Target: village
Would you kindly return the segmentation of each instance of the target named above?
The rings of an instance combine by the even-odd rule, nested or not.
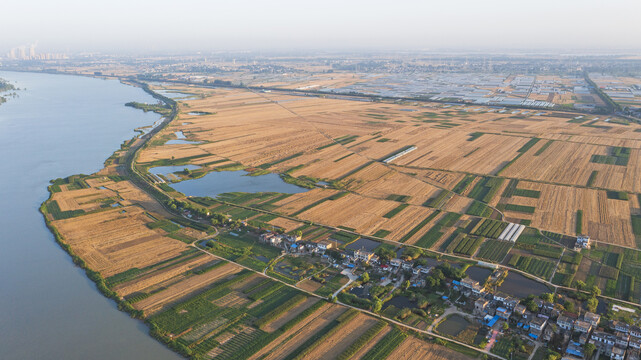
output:
[[[641,352],[641,329],[635,310],[595,299],[598,294],[571,299],[565,294],[555,294],[547,292],[534,296],[534,288],[531,295],[520,298],[499,290],[510,271],[495,264],[480,261],[473,266],[444,262],[422,255],[417,258],[408,255],[407,249],[399,249],[392,258],[389,253],[373,251],[364,246],[357,249],[340,249],[336,240],[328,239],[315,243],[302,241],[299,235],[280,234],[268,231],[259,235],[260,242],[282,249],[282,254],[297,257],[320,256],[324,261],[356,281],[351,281],[336,292],[335,297],[341,291],[363,298],[372,298],[368,290],[375,286],[391,286],[395,288],[424,289],[434,290],[439,294],[445,310],[433,315],[433,322],[428,328],[456,339],[457,334],[438,331],[450,316],[461,316],[478,326],[485,339],[474,345],[490,350],[504,339],[526,345],[521,350],[531,349],[529,359],[539,347],[545,347],[552,352],[551,359],[639,359]],[[483,281],[476,280],[462,271],[463,279],[445,277],[442,289],[434,284],[434,275],[442,277],[443,273],[440,268],[444,264],[459,269],[485,269],[489,276]],[[590,239],[586,236],[579,236],[575,248],[585,248],[590,246]],[[582,305],[582,299],[586,300],[587,306]]]

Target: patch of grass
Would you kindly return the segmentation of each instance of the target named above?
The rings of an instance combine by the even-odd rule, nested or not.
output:
[[[535,207],[522,205],[510,204],[505,205],[505,210],[518,212],[532,214],[535,212]]]
[[[526,152],[530,149],[537,143],[542,139],[538,138],[535,138],[537,137],[531,139],[519,149],[516,151],[520,153],[524,153]]]
[[[593,186],[594,183],[598,174],[598,172],[599,171],[596,170],[592,171],[588,180],[586,186],[589,187]]]
[[[458,194],[459,194],[463,193],[476,177],[475,175],[466,175],[463,179],[456,184],[452,190],[454,192]]]
[[[538,156],[542,154],[554,141],[555,140],[548,140],[548,142],[547,142],[533,154],[534,156]]]
[[[622,200],[627,201],[628,199],[628,195],[626,192],[620,191],[607,191],[607,197],[610,199],[618,200]]]
[[[577,235],[579,235],[583,234],[583,211],[581,210],[577,210],[576,217],[576,228],[575,230]]]
[[[401,204],[384,215],[383,216],[384,218],[388,218],[388,219],[393,217],[409,206],[409,204],[404,203],[402,204]]]
[[[437,210],[428,216],[411,230],[398,241],[403,242],[405,242],[411,238],[413,236],[432,220],[441,212]]]

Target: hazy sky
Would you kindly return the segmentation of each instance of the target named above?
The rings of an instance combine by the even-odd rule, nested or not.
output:
[[[40,50],[103,51],[113,52],[137,50],[144,52],[154,51],[271,49],[280,50],[326,49],[330,50],[363,49],[471,49],[475,50],[500,49],[538,50],[543,49],[620,49],[641,50],[641,1],[637,0],[437,0],[385,0],[313,0],[236,0],[218,1],[188,0],[116,0],[104,1],[82,0],[14,0],[4,2],[0,8],[0,52],[18,45],[38,42]]]

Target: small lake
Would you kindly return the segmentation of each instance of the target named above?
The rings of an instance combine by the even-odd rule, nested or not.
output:
[[[492,272],[492,270],[485,268],[477,266],[470,266],[466,271],[466,275],[473,280],[477,281],[481,284],[483,284],[488,277]]]
[[[438,325],[437,330],[439,333],[447,335],[452,337],[456,337],[470,325],[470,322],[462,316],[457,314],[454,314],[445,319],[442,323]]]
[[[245,192],[249,193],[266,192],[273,192],[294,194],[308,191],[308,189],[302,188],[285,182],[276,174],[269,174],[257,176],[248,176],[246,171],[240,170],[238,171],[230,171],[212,172],[201,178],[183,181],[178,183],[171,184],[172,187],[188,196],[211,197],[215,197],[223,193],[236,192]]]
[[[518,298],[524,298],[531,294],[537,296],[550,291],[547,286],[543,284],[528,278],[518,273],[510,272],[502,284],[498,289],[501,291]]]
[[[169,140],[164,144],[168,145],[177,144],[200,144],[200,142],[187,140],[181,139],[171,139],[173,140]]]

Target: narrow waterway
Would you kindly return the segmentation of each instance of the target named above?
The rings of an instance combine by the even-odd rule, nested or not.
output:
[[[123,106],[128,101],[156,102],[140,89],[124,85],[118,82],[71,76],[27,73],[0,72],[0,77],[10,81],[23,90],[18,91],[19,97],[0,105],[0,155],[4,169],[0,177],[0,280],[0,359],[178,359],[178,356],[147,335],[147,327],[117,310],[113,302],[103,297],[81,270],[73,265],[70,258],[55,242],[37,208],[48,197],[47,186],[50,179],[81,173],[89,174],[101,169],[104,161],[122,142],[134,135],[133,128],[153,124],[159,116]]]

